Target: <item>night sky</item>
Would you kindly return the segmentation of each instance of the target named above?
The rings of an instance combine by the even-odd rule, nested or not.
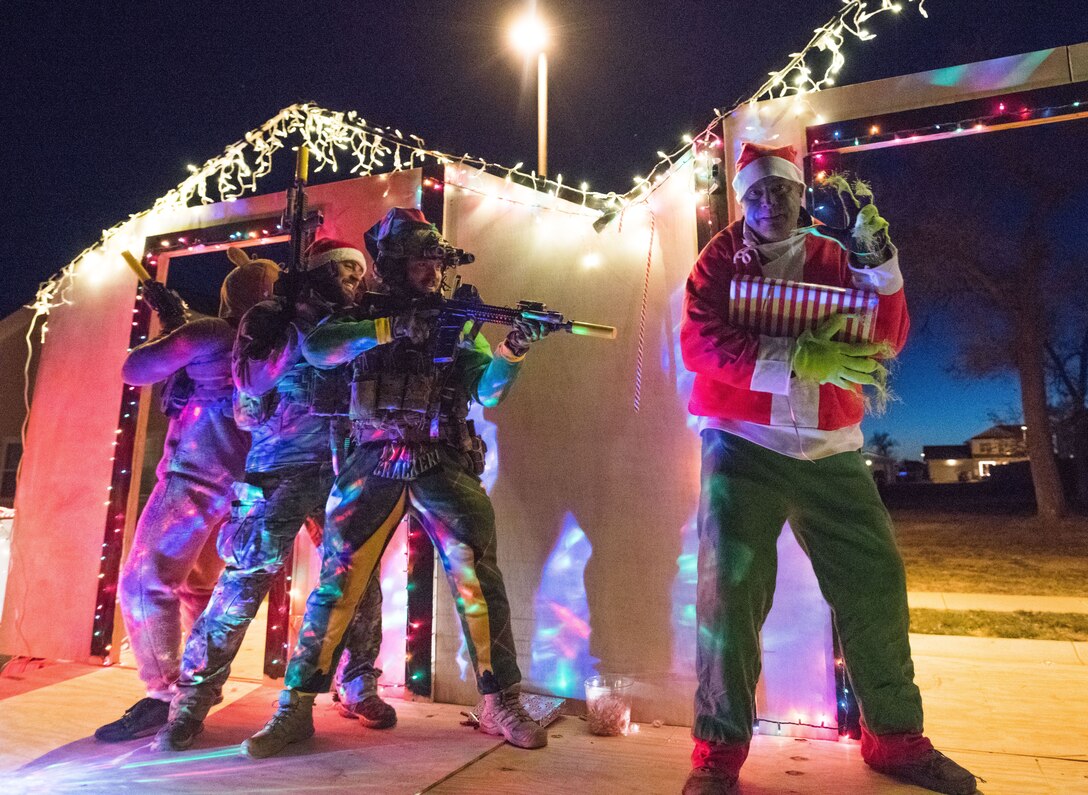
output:
[[[0,268],[4,281],[0,315],[32,299],[37,283],[58,270],[110,226],[149,205],[185,177],[187,163],[201,163],[290,103],[310,100],[330,109],[356,110],[370,122],[422,136],[431,147],[509,165],[535,161],[535,83],[505,42],[504,29],[525,3],[489,0],[311,3],[162,2],[16,2],[7,4],[0,40],[7,174]],[[656,150],[676,148],[683,133],[701,130],[718,108],[746,97],[840,7],[838,1],[739,0],[683,3],[642,0],[551,0],[540,7],[554,26],[555,44],[550,56],[550,171],[575,184],[586,179],[595,190],[623,192],[656,161]],[[869,43],[849,42],[840,85],[1088,41],[1088,16],[1072,1],[927,0],[928,21],[905,1],[902,15],[881,15],[868,25],[878,37]],[[985,427],[987,413],[1019,400],[1013,383],[1000,381],[965,387],[948,418],[894,412],[866,430],[884,429],[904,443],[901,452],[916,455],[922,443],[956,443]],[[920,336],[911,355],[931,362],[945,355]],[[906,405],[920,405],[914,393],[918,379],[903,378],[900,390]]]
[[[991,273],[1010,273],[1027,255],[1024,248],[1035,207],[1049,207],[1042,222],[1048,243],[1046,260],[1036,266],[1045,286],[1046,316],[1051,319],[1053,340],[1082,320],[1088,292],[1088,157],[1060,155],[1075,152],[1088,140],[1088,121],[1081,120],[946,140],[871,150],[845,156],[834,166],[865,177],[871,183],[881,209],[889,219],[904,272],[912,318],[912,334],[893,371],[892,388],[899,397],[882,417],[868,416],[862,426],[868,438],[874,430],[888,431],[900,444],[896,454],[917,457],[922,445],[958,444],[992,424],[990,417],[1017,424],[1022,422],[1018,382],[1011,373],[987,380],[963,376],[964,338],[1004,340],[998,347],[1010,350],[1008,326],[991,305],[957,289],[966,280],[955,264],[964,247],[978,253]],[[939,302],[926,293],[943,292],[946,285],[952,292]],[[921,285],[922,270],[939,285]]]

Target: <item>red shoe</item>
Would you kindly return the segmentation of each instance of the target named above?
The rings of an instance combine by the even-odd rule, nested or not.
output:
[[[747,757],[749,749],[749,742],[717,742],[695,738],[695,746],[692,753],[692,762],[693,768],[683,787],[682,795],[733,795],[739,791],[738,779],[740,770]]]

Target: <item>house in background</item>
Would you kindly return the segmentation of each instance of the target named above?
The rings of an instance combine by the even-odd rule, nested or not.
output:
[[[968,440],[968,444],[971,450],[972,457],[980,459],[990,457],[996,457],[1002,460],[998,463],[1008,463],[1012,460],[1023,460],[1027,459],[1026,436],[1027,427],[1023,425],[999,424],[992,427]]]
[[[935,483],[967,482],[981,480],[990,476],[992,467],[1028,460],[1026,450],[1026,426],[1006,424],[998,424],[969,439],[962,445],[923,446],[923,457],[928,467],[930,480]]]
[[[896,482],[899,470],[899,462],[895,458],[866,450],[862,450],[861,454],[874,480],[879,487]]]
[[[950,483],[967,481],[973,479],[978,479],[977,470],[972,459],[969,445],[946,445],[924,446],[922,456],[928,468],[930,482],[937,483]]]

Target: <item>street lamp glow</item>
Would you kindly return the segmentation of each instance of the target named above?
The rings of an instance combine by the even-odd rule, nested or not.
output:
[[[549,33],[548,29],[541,19],[534,15],[528,15],[518,20],[510,30],[509,39],[512,46],[527,56],[532,56],[544,51],[549,43]]]
[[[509,40],[513,47],[527,59],[536,57],[537,75],[538,133],[538,156],[537,173],[541,176],[547,176],[547,58],[546,50],[550,38],[548,28],[536,14],[531,12],[517,20],[510,31]]]

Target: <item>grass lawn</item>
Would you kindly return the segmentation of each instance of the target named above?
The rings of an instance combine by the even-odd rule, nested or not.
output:
[[[914,591],[1083,596],[1088,582],[1088,518],[1078,517],[1055,523],[1045,523],[1031,517],[1000,515],[943,514],[912,509],[892,511],[898,541],[906,565],[908,589]]]
[[[1088,615],[1082,614],[1031,612],[1027,611],[1005,612],[977,611],[952,611],[923,608],[910,609],[911,632],[923,634],[1080,641],[1088,641]]]

